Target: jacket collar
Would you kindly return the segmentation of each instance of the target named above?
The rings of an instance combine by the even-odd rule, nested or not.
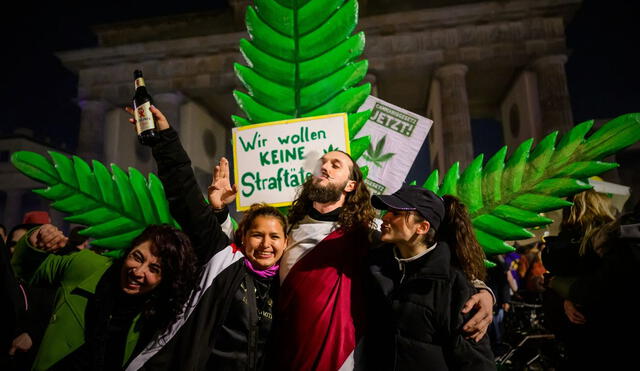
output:
[[[104,274],[107,269],[111,266],[113,261],[109,260],[109,261],[105,262],[104,266],[103,266],[98,269],[84,280],[77,285],[77,289],[80,289],[91,294],[95,294],[97,286],[100,280]]]
[[[402,259],[397,257],[396,248],[393,249],[396,262],[408,277],[417,278],[433,276],[448,276],[450,268],[450,261],[451,259],[449,247],[445,242],[438,242],[422,253],[407,259]]]
[[[393,291],[399,287],[401,281],[406,282],[407,280],[420,279],[439,278],[448,277],[450,270],[450,255],[449,246],[444,242],[438,242],[436,246],[419,256],[407,259],[398,259],[395,254],[395,246],[388,244],[379,248],[370,264],[369,269],[377,285],[385,297],[389,297]]]
[[[394,256],[398,263],[409,263],[418,259],[432,251],[437,246],[437,242],[432,245],[432,246],[428,247],[425,251],[414,256],[407,258],[403,258],[399,257],[399,251],[398,247],[393,249]]]

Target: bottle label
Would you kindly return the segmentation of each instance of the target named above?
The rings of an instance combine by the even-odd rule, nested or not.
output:
[[[151,102],[147,102],[136,107],[134,113],[135,118],[136,122],[136,127],[138,135],[143,132],[147,130],[155,128],[154,120],[152,114],[150,110]]]
[[[135,85],[135,89],[136,89],[141,86],[145,86],[144,80],[141,76],[140,78],[135,79],[134,83]]]

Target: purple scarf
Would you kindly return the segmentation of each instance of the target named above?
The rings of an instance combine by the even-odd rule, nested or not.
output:
[[[244,259],[244,263],[247,268],[248,269],[256,275],[263,278],[270,278],[274,276],[278,273],[279,265],[274,265],[264,270],[259,270],[255,269],[249,260],[245,257]]]

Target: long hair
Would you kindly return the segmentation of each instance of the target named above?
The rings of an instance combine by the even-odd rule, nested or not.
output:
[[[584,256],[589,249],[593,249],[597,253],[600,244],[595,242],[602,237],[602,232],[611,230],[616,222],[616,219],[612,211],[610,198],[593,190],[588,190],[578,194],[573,197],[573,204],[564,216],[561,226],[562,230],[569,231],[575,235],[580,237],[580,242],[579,255]]]
[[[196,255],[186,234],[168,225],[150,225],[137,237],[133,241],[125,256],[126,257],[133,248],[147,241],[151,243],[150,252],[161,259],[162,281],[151,293],[143,308],[141,316],[144,324],[152,332],[163,333],[181,317],[184,308],[191,294],[192,290],[196,289],[198,274]]]
[[[450,246],[452,257],[452,265],[461,269],[470,280],[475,279],[485,280],[486,270],[484,263],[485,255],[475,236],[466,206],[457,198],[449,195],[443,196],[445,208],[445,216],[438,229],[436,235],[436,240],[445,242]]]
[[[242,219],[238,225],[238,227],[234,235],[236,244],[241,244],[246,233],[253,223],[256,218],[261,216],[266,217],[274,217],[281,223],[283,230],[286,234],[287,228],[287,222],[285,217],[277,208],[270,206],[265,203],[256,203],[251,205],[249,209],[245,211]]]
[[[347,194],[338,219],[338,226],[346,232],[350,232],[356,230],[374,228],[374,221],[376,213],[371,204],[371,196],[369,191],[364,182],[364,178],[360,169],[350,155],[342,151],[337,151],[346,155],[351,160],[349,180],[355,181],[356,185],[355,189]],[[293,203],[288,214],[289,226],[292,228],[303,219],[313,205],[313,201],[309,198],[308,189],[303,185],[296,200]],[[311,182],[313,178],[309,178],[305,183]]]

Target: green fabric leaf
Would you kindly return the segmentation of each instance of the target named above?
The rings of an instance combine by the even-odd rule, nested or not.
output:
[[[470,212],[472,212],[478,209],[482,208],[482,167],[484,155],[477,156],[467,169],[461,175],[459,188],[461,194],[469,195],[466,197],[467,201],[466,205]]]
[[[483,248],[486,255],[502,254],[514,251],[513,247],[504,242],[504,239],[496,237],[479,229],[475,229],[476,237],[479,243]]]
[[[430,190],[437,194],[438,194],[439,186],[439,176],[437,168],[436,170],[432,171],[432,172],[423,184],[422,187]]]
[[[533,139],[528,139],[521,144],[516,150],[507,162],[502,177],[502,187],[504,193],[512,193],[517,192],[521,189],[525,166],[527,163],[530,149],[533,143]]]
[[[457,196],[458,192],[457,191],[458,179],[460,178],[459,171],[460,166],[459,162],[455,162],[451,167],[444,177],[443,182],[437,194],[441,196],[448,194],[450,195]]]
[[[561,138],[552,157],[551,163],[560,163],[565,164],[579,146],[583,144],[584,137],[593,125],[593,119],[582,123],[574,127]]]
[[[33,190],[33,192],[45,198],[50,200],[54,200],[67,197],[73,193],[73,189],[68,187],[63,184],[56,184],[56,185],[43,189],[39,189]]]
[[[553,197],[529,193],[520,195],[511,201],[510,205],[526,210],[540,212],[544,212],[553,210],[572,205],[572,203],[561,198]]]
[[[477,217],[473,220],[473,225],[476,231],[478,230],[482,230],[493,235],[498,235],[507,240],[513,240],[530,238],[534,235],[526,229],[503,219],[490,214],[485,214]]]
[[[235,65],[236,74],[247,89],[248,93],[234,91],[234,97],[248,118],[232,117],[236,125],[241,125],[344,112],[348,114],[354,114],[370,93],[370,83],[357,86],[367,73],[368,65],[367,60],[355,61],[364,51],[364,36],[362,32],[352,35],[356,25],[358,4],[355,0],[270,1],[260,0],[246,8],[246,25],[251,40],[241,40],[240,49],[248,66]],[[363,115],[349,117],[357,122],[350,124],[350,138],[354,136],[366,120]]]
[[[97,161],[92,162],[93,169],[83,160],[76,156],[71,159],[57,152],[49,152],[51,159],[31,152],[20,151],[13,154],[12,162],[16,168],[29,177],[45,184],[47,188],[34,190],[38,194],[53,201],[51,207],[70,214],[64,220],[89,226],[80,234],[95,238],[92,245],[114,250],[129,247],[131,242],[147,225],[167,223],[177,225],[170,214],[167,200],[160,180],[151,173],[148,182],[138,170],[129,168],[129,176],[117,166],[112,164],[112,173],[101,163]]]
[[[498,203],[501,201],[502,179],[502,175],[504,170],[507,147],[503,146],[495,155],[491,157],[484,168],[482,182],[482,195],[484,204]]]
[[[351,114],[348,115],[349,137],[350,140],[354,140],[355,136],[366,123],[369,118],[371,114],[370,109],[365,111]]]
[[[145,228],[140,228],[138,229],[134,229],[128,232],[113,236],[94,240],[91,243],[92,245],[113,250],[118,249],[125,249],[129,247],[134,238],[138,236]]]
[[[568,178],[551,178],[540,182],[532,188],[532,191],[538,193],[545,193],[557,197],[565,197],[593,188],[590,184],[584,182],[578,179]]]
[[[548,165],[553,155],[555,149],[554,145],[559,132],[555,131],[544,138],[535,148],[535,149],[531,154],[524,178],[530,181],[534,181],[540,179]]]
[[[357,160],[366,150],[369,145],[370,147],[370,137],[368,136],[364,136],[366,137],[361,137],[354,140],[350,143],[351,157],[355,160]]]
[[[562,176],[578,178],[587,178],[615,168],[619,166],[618,164],[614,163],[608,163],[597,161],[579,161],[567,165],[562,169],[560,169],[557,173],[558,176]]]
[[[505,165],[507,148],[503,147],[482,167],[480,156],[474,160],[464,172],[462,177],[458,176],[460,170],[457,163],[446,173],[437,193],[441,195],[449,194],[457,196],[468,206],[478,240],[488,254],[511,251],[504,241],[528,238],[532,235],[525,229],[540,227],[553,221],[539,214],[571,205],[565,198],[591,188],[583,179],[602,173],[618,166],[614,163],[607,163],[600,160],[640,140],[640,114],[628,114],[613,119],[587,138],[584,138],[593,125],[593,121],[584,122],[574,127],[556,143],[557,131],[548,135],[531,151],[533,142],[531,138],[519,145]],[[423,187],[438,190],[437,179],[433,172]]]
[[[19,151],[12,154],[11,160],[13,165],[20,171],[25,174],[29,174],[28,176],[37,181],[49,184],[55,183],[59,176],[54,166],[48,159],[41,155],[36,153],[25,151]]]
[[[368,175],[369,169],[369,167],[367,166],[364,166],[360,167],[360,169],[363,175],[363,179],[366,179]]]
[[[549,224],[554,221],[537,213],[521,209],[508,205],[499,205],[492,211],[492,215],[519,225],[528,228],[541,226]]]
[[[640,114],[635,113],[620,116],[608,122],[599,130],[590,137],[589,140],[581,150],[581,154],[589,158],[597,159],[601,159],[617,152],[617,148],[623,148],[631,145],[639,140],[640,134],[637,127],[640,122]]]

